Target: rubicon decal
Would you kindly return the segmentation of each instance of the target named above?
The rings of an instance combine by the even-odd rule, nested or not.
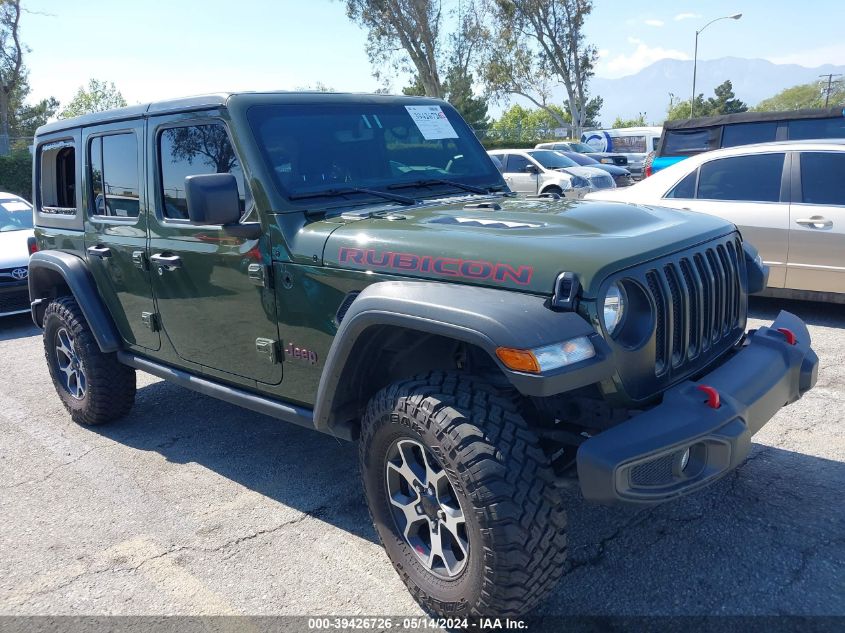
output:
[[[412,254],[408,253],[341,247],[339,251],[339,262],[371,268],[430,273],[441,276],[480,280],[492,280],[499,283],[514,283],[518,285],[529,285],[533,274],[533,267],[525,265],[513,266],[509,264],[486,261]]]

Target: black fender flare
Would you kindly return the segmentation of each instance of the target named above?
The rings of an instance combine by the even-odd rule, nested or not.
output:
[[[35,253],[30,257],[28,279],[32,317],[34,322],[39,328],[43,327],[43,311],[41,307],[45,300],[54,297],[55,278],[57,273],[67,286],[79,305],[100,348],[105,354],[121,349],[121,338],[113,321],[97,290],[96,285],[83,259],[75,255],[61,251],[44,250]]]
[[[313,420],[317,429],[327,432],[348,422],[338,418],[335,394],[357,340],[370,327],[388,325],[446,337],[471,344],[487,352],[515,388],[526,396],[547,396],[568,391],[609,378],[613,372],[610,348],[585,319],[573,312],[557,312],[549,308],[547,298],[511,291],[433,282],[390,281],[371,284],[357,296],[344,316],[329,351],[318,388]],[[593,358],[544,374],[532,374],[512,371],[501,363],[495,353],[498,347],[530,349],[565,341],[579,336],[588,336],[597,352]]]

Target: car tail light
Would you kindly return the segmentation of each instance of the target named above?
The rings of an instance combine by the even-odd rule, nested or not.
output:
[[[35,237],[28,237],[27,244],[29,255],[31,255],[38,251],[38,245]]]

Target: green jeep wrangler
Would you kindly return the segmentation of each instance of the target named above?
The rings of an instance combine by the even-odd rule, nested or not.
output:
[[[57,393],[75,421],[87,425],[111,422],[131,411],[137,369],[254,411],[358,443],[364,491],[376,530],[396,570],[423,608],[436,615],[520,615],[540,601],[564,573],[566,518],[560,488],[576,480],[587,500],[611,504],[653,504],[673,499],[711,484],[745,460],[752,436],[777,412],[816,384],[818,361],[803,321],[783,311],[771,326],[746,333],[747,295],[765,287],[767,270],[733,225],[715,217],[625,204],[563,201],[556,196],[515,197],[468,126],[447,102],[415,97],[298,93],[246,93],[208,96],[135,106],[52,123],[39,129],[35,140],[34,195],[38,251],[28,267],[32,317],[43,331],[46,359]]]

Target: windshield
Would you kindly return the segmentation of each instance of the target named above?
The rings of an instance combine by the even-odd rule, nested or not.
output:
[[[248,113],[250,124],[266,161],[273,172],[279,189],[292,200],[314,192],[356,189],[392,189],[406,185],[409,189],[408,195],[419,197],[424,193],[431,195],[431,183],[448,187],[453,182],[468,185],[503,187],[501,175],[470,129],[452,109],[430,104],[422,105],[352,103],[348,104],[300,104],[253,106]],[[415,183],[421,194],[409,192]]]
[[[556,151],[550,150],[540,150],[528,152],[531,157],[547,169],[558,169],[578,166],[573,160]]]
[[[562,152],[564,156],[565,156],[579,165],[583,166],[588,165],[598,164],[598,161],[584,154],[581,154],[577,152]]]
[[[577,142],[575,143],[571,143],[570,145],[573,150],[580,153],[595,153],[596,149],[584,143]]]
[[[33,228],[32,208],[29,204],[22,200],[10,199],[0,199],[0,232],[23,230],[29,230]]]

